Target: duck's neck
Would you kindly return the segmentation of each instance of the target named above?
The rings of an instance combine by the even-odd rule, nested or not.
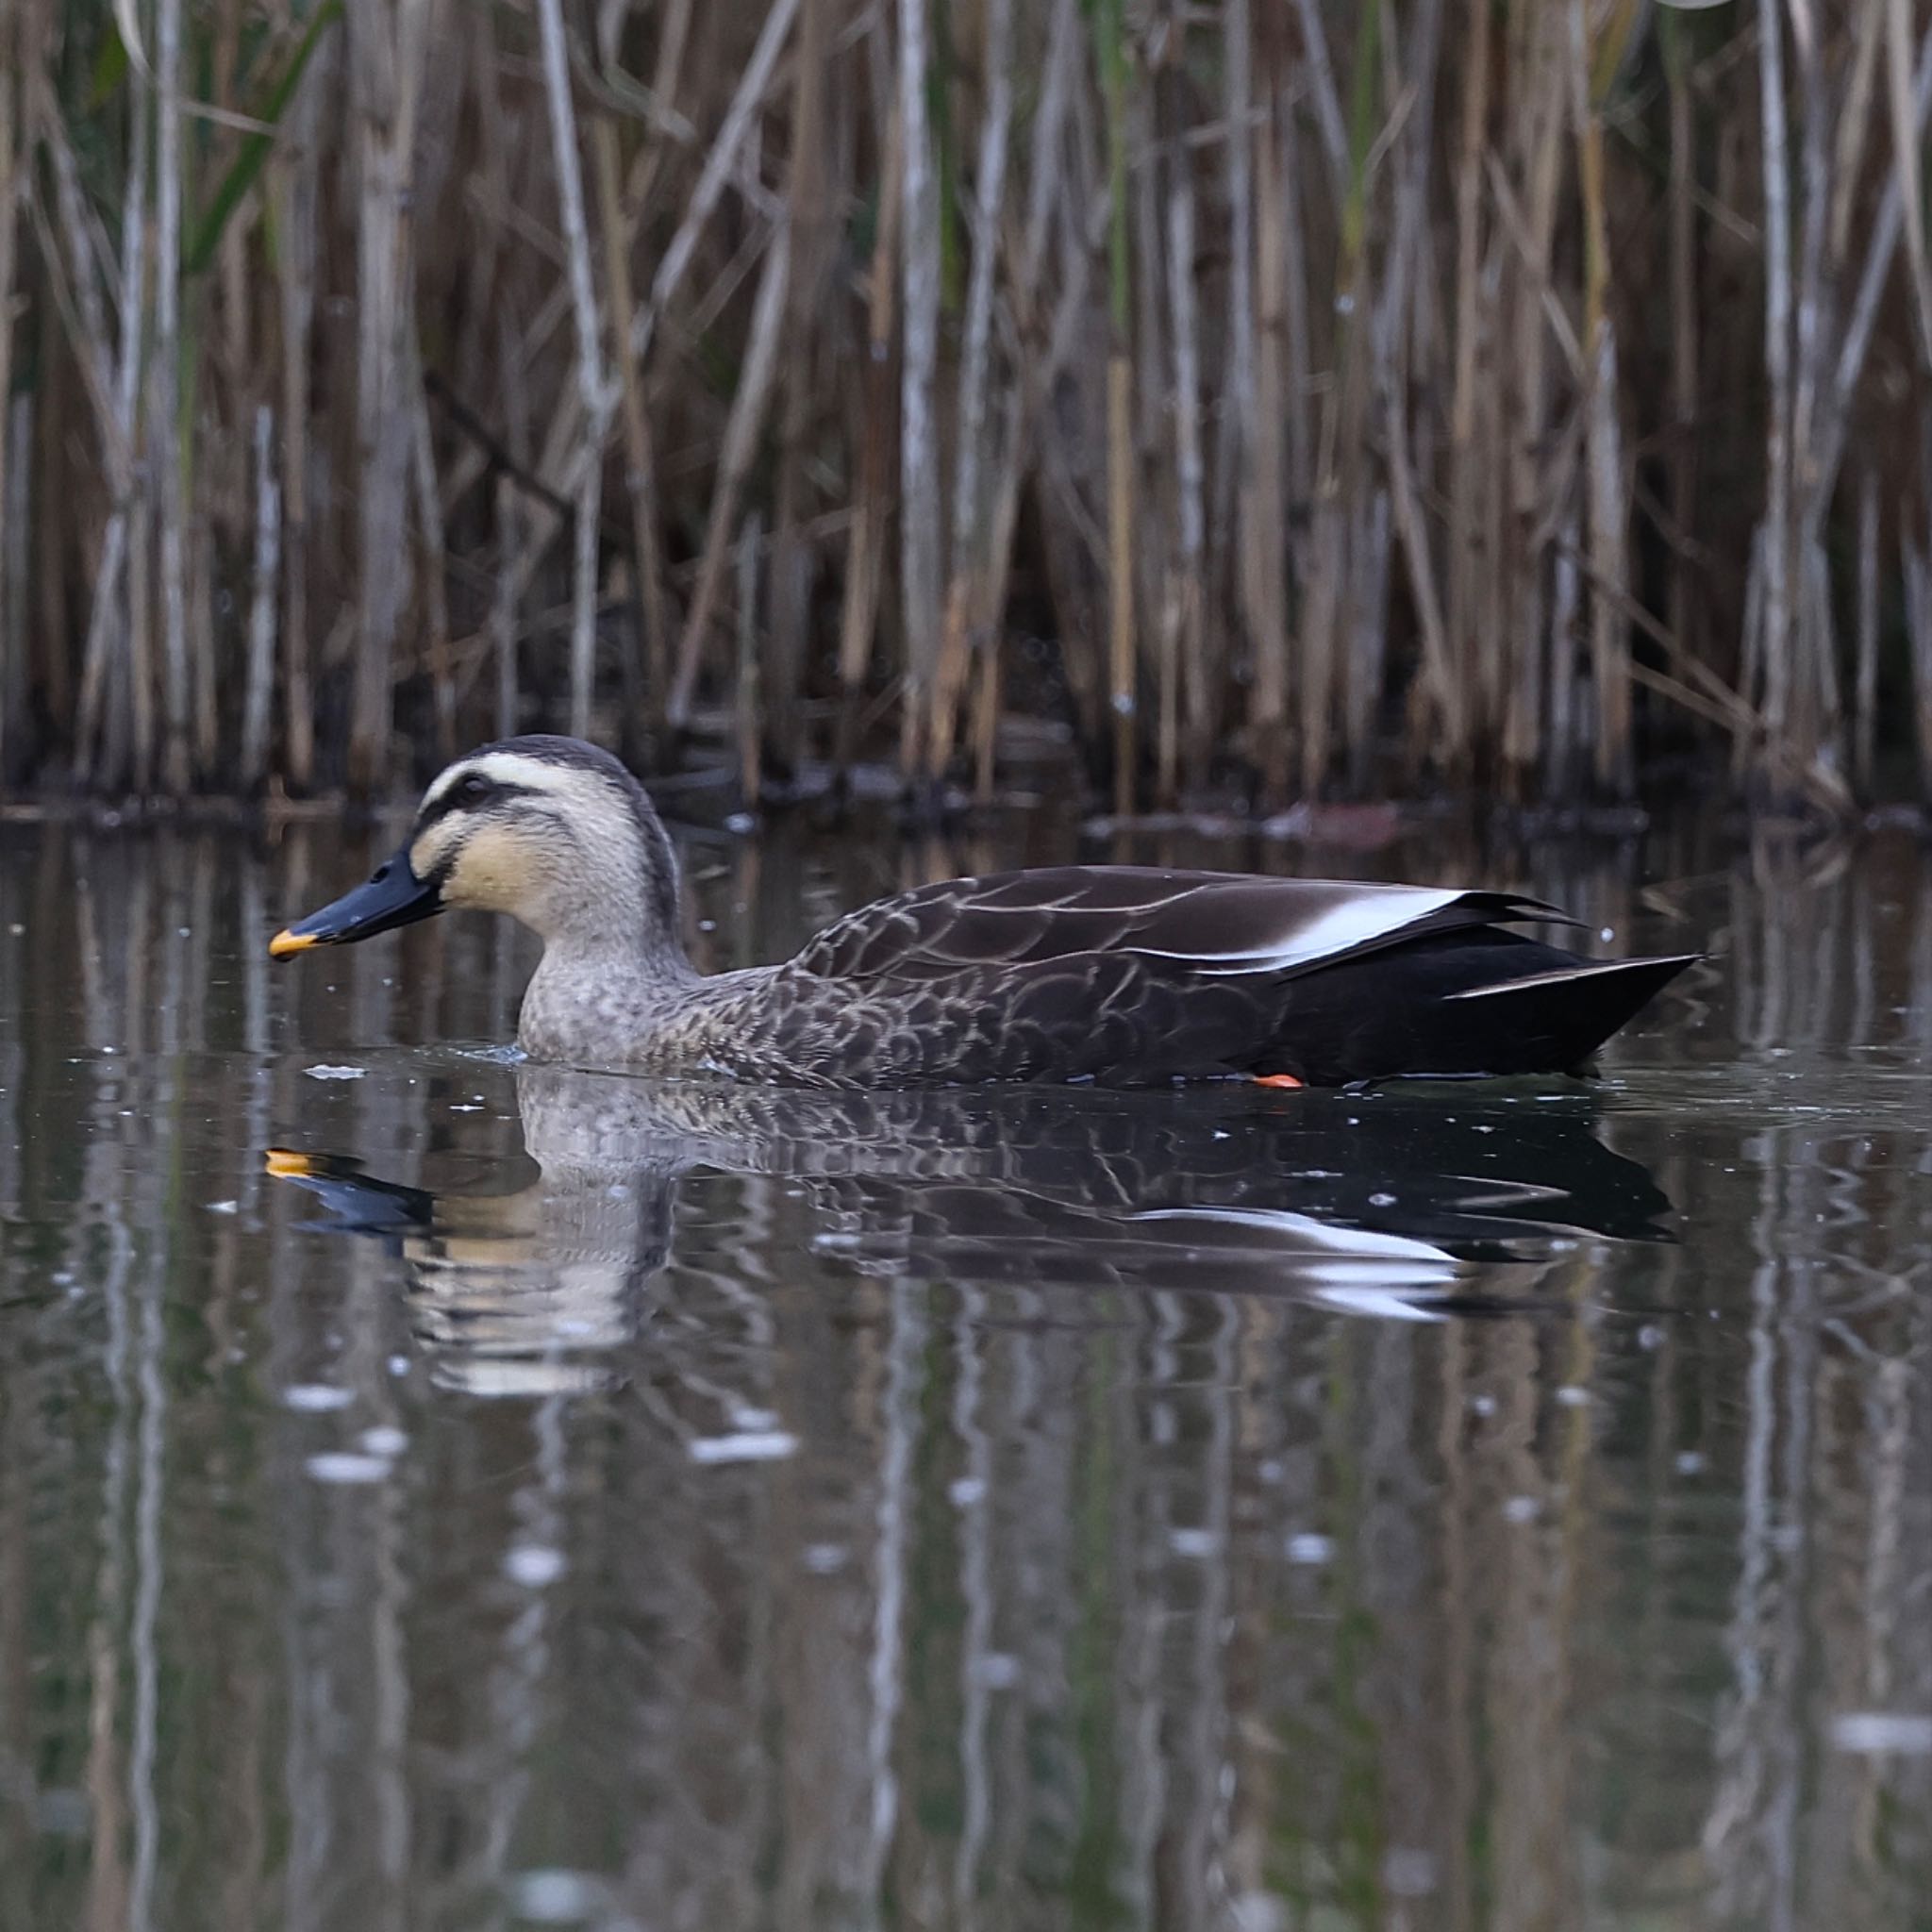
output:
[[[546,936],[542,957],[525,993],[518,1028],[520,1044],[533,1058],[603,1065],[622,1061],[638,1040],[686,1001],[700,979],[675,937],[571,925]]]
[[[558,868],[541,906],[525,905],[525,915],[545,942],[542,958],[525,993],[519,1028],[520,1042],[535,1058],[609,1061],[668,1009],[677,1007],[700,980],[681,944],[675,860],[668,839],[641,795],[636,823],[640,838],[630,863],[606,867],[593,879],[570,867]]]

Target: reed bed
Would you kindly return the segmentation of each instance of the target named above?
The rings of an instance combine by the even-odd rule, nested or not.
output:
[[[1692,786],[1830,812],[1932,787],[1932,275],[1921,168],[1932,86],[1932,9],[1922,0],[1761,0],[1682,10],[1624,0],[791,0],[721,8],[681,0],[12,0],[0,25],[0,781],[119,793],[389,791],[461,742],[522,727],[591,731],[660,771],[692,757],[737,767],[747,798],[883,757],[920,795],[992,794],[1050,723],[1120,812],[1236,793],[1265,811],[1298,797],[1467,789],[1519,801],[1620,800]]]

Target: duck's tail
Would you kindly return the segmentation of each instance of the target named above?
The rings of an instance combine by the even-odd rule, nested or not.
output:
[[[1393,948],[1293,982],[1292,1003],[1279,1035],[1250,1071],[1266,1074],[1286,1070],[1317,1086],[1401,1077],[1462,1077],[1583,1071],[1597,1048],[1698,955],[1599,961],[1493,930],[1435,937],[1410,947]]]
[[[1461,989],[1444,995],[1444,1008],[1466,1007],[1474,1030],[1492,1038],[1506,1058],[1526,1062],[1525,1070],[1581,1068],[1600,1045],[1636,1015],[1664,986],[1702,956],[1689,954],[1621,960],[1579,960],[1558,967]]]

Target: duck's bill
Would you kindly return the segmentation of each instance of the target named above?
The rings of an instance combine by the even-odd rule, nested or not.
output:
[[[438,882],[420,880],[412,871],[406,847],[375,869],[370,879],[314,913],[276,934],[269,943],[273,958],[287,958],[319,945],[353,942],[429,917],[442,909]]]

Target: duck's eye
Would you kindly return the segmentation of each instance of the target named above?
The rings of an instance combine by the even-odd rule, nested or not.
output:
[[[480,774],[473,773],[464,776],[456,789],[456,796],[461,803],[474,804],[479,803],[490,795],[491,788],[489,781]]]

